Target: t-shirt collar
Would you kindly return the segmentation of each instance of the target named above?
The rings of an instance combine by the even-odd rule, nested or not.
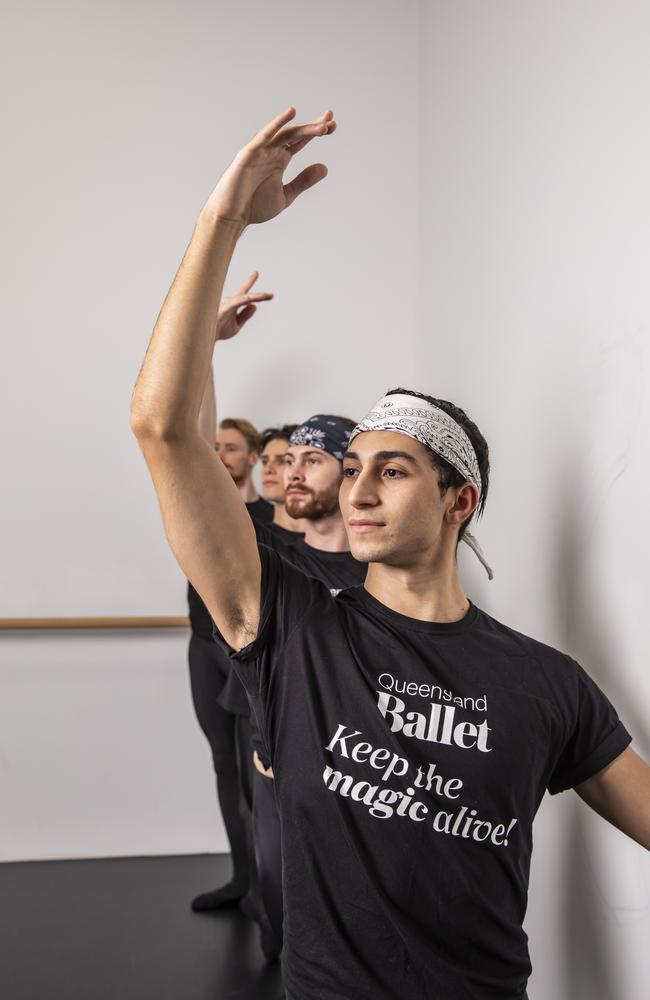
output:
[[[420,620],[402,614],[383,604],[367,591],[364,586],[358,586],[355,591],[362,603],[373,613],[377,613],[391,621],[398,628],[406,629],[440,635],[450,635],[465,632],[475,624],[479,615],[479,608],[469,600],[469,608],[463,618],[454,622],[437,622]]]

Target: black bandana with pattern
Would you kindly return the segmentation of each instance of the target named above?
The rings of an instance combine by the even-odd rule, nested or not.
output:
[[[288,442],[289,447],[296,445],[303,445],[325,451],[341,461],[346,450],[351,430],[337,416],[322,414],[318,414],[311,417],[294,430]]]

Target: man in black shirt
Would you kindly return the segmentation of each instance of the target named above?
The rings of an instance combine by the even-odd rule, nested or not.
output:
[[[251,853],[250,819],[240,801],[241,767],[248,767],[248,759],[237,760],[237,727],[234,717],[217,702],[231,670],[227,659],[212,641],[212,622],[204,603],[192,585],[188,582],[188,600],[191,635],[188,654],[192,699],[197,718],[210,747],[215,775],[220,809],[231,848],[233,875],[230,883],[199,895],[191,902],[195,911],[211,910],[240,901],[251,888],[251,874],[254,882],[254,863]],[[253,486],[251,456],[257,454],[258,441],[253,426],[247,423],[231,428],[232,421],[224,421],[226,428],[220,434],[220,457],[236,483],[250,516],[268,521],[273,511],[271,504],[258,498]],[[215,338],[225,340],[233,337],[256,312],[256,303],[272,299],[271,293],[251,291],[258,276],[257,272],[251,274],[233,296],[224,296],[219,306]],[[216,447],[216,406],[212,373],[210,370],[198,418],[199,431],[210,446]],[[240,723],[240,740],[246,744],[248,737],[246,721]],[[252,768],[247,769],[248,781],[252,783]]]
[[[171,547],[204,599],[246,687],[272,763],[282,826],[285,904],[283,972],[291,1000],[524,1000],[530,964],[522,921],[525,913],[534,816],[547,788],[553,795],[572,786],[589,805],[645,848],[650,848],[650,767],[629,747],[630,737],[607,699],[581,667],[567,656],[498,622],[466,599],[455,555],[461,537],[483,558],[465,527],[488,494],[488,449],[476,425],[454,404],[402,390],[386,394],[358,426],[345,457],[340,502],[354,556],[369,563],[366,583],[336,595],[258,540],[233,483],[197,434],[194,420],[212,351],[214,317],[232,253],[245,226],[270,220],[327,173],[323,164],[312,164],[286,185],[282,177],[294,155],[315,138],[335,131],[332,112],[307,125],[291,125],[292,107],[263,128],[239,153],[207,201],[152,338],[134,397],[131,420],[154,481]]]
[[[273,506],[273,518],[270,525],[279,543],[287,544],[295,540],[297,534],[304,534],[303,520],[290,517],[286,510],[285,501],[284,472],[285,459],[290,435],[297,428],[296,424],[268,428],[260,433],[260,463],[262,467],[262,491],[264,499]],[[249,715],[249,702],[243,686],[234,672],[231,670],[218,698],[219,705],[236,716],[248,719]],[[241,790],[252,810],[252,790],[245,781]],[[212,397],[214,401],[214,385],[211,374]],[[211,629],[211,620],[207,624]]]
[[[304,536],[279,532],[276,525],[255,524],[258,542],[276,550],[284,559],[331,590],[337,590],[362,583],[366,573],[366,566],[351,555],[338,500],[342,476],[342,460],[354,422],[347,418],[319,414],[310,418],[292,432],[285,455],[284,476],[287,510],[291,517],[300,518],[305,527]],[[273,775],[269,745],[261,730],[258,713],[250,714],[251,744],[255,768],[253,776],[253,828],[258,877],[265,909],[271,921],[276,941],[281,945],[283,938],[282,860],[280,846],[280,822],[272,783]],[[220,701],[221,706],[232,708],[234,692],[244,689],[237,674],[232,672],[224,687]]]

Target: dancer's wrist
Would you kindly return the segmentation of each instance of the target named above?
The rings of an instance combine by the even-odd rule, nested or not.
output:
[[[213,206],[208,203],[201,209],[197,224],[208,232],[212,231],[214,236],[228,234],[231,238],[238,239],[246,228],[247,222],[243,217],[223,206]]]

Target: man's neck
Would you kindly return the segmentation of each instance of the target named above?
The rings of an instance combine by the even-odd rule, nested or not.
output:
[[[334,515],[314,520],[305,520],[305,543],[316,549],[332,552],[342,552],[349,551],[349,544],[342,516],[338,510]]]
[[[463,590],[456,560],[444,562],[397,567],[381,563],[370,563],[364,587],[375,598],[393,611],[418,620],[442,623],[460,621],[469,609],[469,602]]]
[[[273,523],[278,526],[293,532],[304,532],[305,528],[305,522],[301,519],[293,519],[287,512],[284,503],[275,503],[274,508]]]
[[[252,503],[258,501],[260,498],[255,488],[253,481],[249,478],[237,484],[238,489],[242,498],[245,503]]]

